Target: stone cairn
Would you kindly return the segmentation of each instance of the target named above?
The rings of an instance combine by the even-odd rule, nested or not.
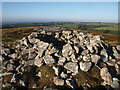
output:
[[[55,74],[55,78],[51,78],[56,86],[62,86],[66,85],[72,89],[76,89],[78,86],[76,80],[73,76],[77,75],[81,69],[84,72],[89,72],[93,67],[97,67],[100,71],[99,75],[100,75],[103,80],[104,81],[100,84],[104,86],[108,85],[114,89],[116,90],[120,90],[120,78],[117,77],[120,76],[120,45],[115,46],[111,46],[107,44],[102,40],[100,35],[94,35],[86,33],[76,31],[64,30],[63,30],[59,32],[49,32],[45,31],[37,32],[33,32],[28,36],[24,37],[23,39],[18,41],[16,45],[15,44],[14,49],[10,49],[10,48],[3,45],[0,48],[1,48],[1,52],[0,56],[1,68],[0,79],[2,83],[1,84],[2,88],[9,87],[15,88],[16,85],[26,87],[28,87],[29,82],[25,79],[21,79],[20,77],[26,72],[26,67],[29,67],[28,66],[32,68],[36,67],[39,68],[42,66],[47,65],[53,69]],[[34,72],[35,76],[38,76],[40,80],[41,79],[42,71],[37,71],[39,72]],[[4,77],[11,76],[9,82],[6,81]],[[33,84],[32,88],[36,88],[38,87],[36,83]],[[115,68],[113,69],[115,70],[111,70],[111,67]],[[55,89],[51,89],[49,90],[53,90]],[[45,89],[48,90],[50,89]]]

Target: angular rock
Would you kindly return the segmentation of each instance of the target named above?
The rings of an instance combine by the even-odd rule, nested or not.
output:
[[[36,48],[38,49],[38,55],[41,57],[47,48],[48,48],[49,44],[42,41],[39,41],[37,46],[33,48],[37,49]]]
[[[9,48],[1,47],[1,53],[7,55],[11,53]]]
[[[61,72],[61,67],[59,66],[54,66],[52,67],[54,70],[56,75],[59,76]]]
[[[103,62],[107,62],[108,60],[108,54],[105,49],[102,49],[101,54],[100,52],[101,58],[103,61]]]
[[[95,63],[96,64],[99,62],[100,58],[100,56],[98,55],[91,55],[91,61]]]
[[[21,86],[26,86],[26,80],[20,80],[19,82]]]
[[[60,57],[58,61],[59,66],[60,65],[64,65],[64,64],[66,60],[66,58],[64,57]]]
[[[16,83],[16,75],[15,73],[12,77],[10,82],[15,83]]]
[[[83,60],[86,61],[90,61],[91,59],[89,54],[84,56],[83,55]]]
[[[112,81],[111,87],[115,89],[115,90],[119,90],[120,88],[120,84],[118,79],[117,78],[113,78],[113,83]]]
[[[62,54],[64,57],[68,57],[69,56],[74,52],[72,46],[69,44],[65,44],[67,45],[64,45],[62,50]]]
[[[69,75],[64,73],[63,71],[60,75],[61,77],[66,79],[67,77],[68,79]]]
[[[73,89],[77,88],[78,86],[75,80],[75,79],[70,78],[66,80],[66,84],[72,88]]]
[[[89,54],[89,51],[87,50],[83,50],[81,54],[84,56]]]
[[[55,61],[53,57],[49,55],[45,55],[43,58],[46,64],[51,65],[55,63]]]
[[[106,63],[110,66],[115,66],[115,62],[114,62],[110,60],[107,62]]]
[[[69,62],[65,64],[64,67],[65,68],[68,70],[69,70],[75,74],[79,73],[78,72],[78,67],[77,63],[76,63]]]
[[[91,69],[92,63],[90,62],[85,61],[87,62],[80,62],[80,69],[85,72],[86,72]]]
[[[15,69],[15,65],[14,65],[10,63],[8,64],[7,65],[7,71],[13,71]]]
[[[65,82],[64,81],[64,80],[57,78],[59,77],[55,77],[54,76],[53,81],[55,84],[55,85],[59,86],[63,86]]]
[[[120,50],[120,45],[117,45],[116,48],[119,52]]]
[[[28,66],[32,66],[34,64],[34,60],[30,60],[26,61],[24,65],[25,67]]]
[[[37,53],[35,52],[31,52],[29,51],[28,59],[32,60],[36,58],[35,57],[37,56]]]
[[[75,51],[78,55],[79,51],[79,47],[75,46],[74,46]]]
[[[100,71],[100,75],[103,80],[104,80],[103,85],[111,85],[112,81],[112,77],[111,74],[110,74],[108,69],[106,68],[102,68]]]
[[[41,56],[41,59],[38,55],[35,59],[34,64],[35,65],[38,67],[41,67],[43,64],[43,58]]]
[[[41,72],[38,72],[37,76],[40,77],[41,77]]]

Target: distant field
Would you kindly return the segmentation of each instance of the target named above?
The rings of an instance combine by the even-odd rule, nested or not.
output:
[[[28,35],[33,31],[33,29],[38,27],[39,26],[35,26],[33,27],[28,27],[14,28],[1,29],[2,31],[2,43],[6,45],[10,44],[10,45],[14,44],[14,41],[19,40]],[[95,35],[102,35],[106,38],[103,38],[104,41],[111,45],[116,45],[120,44],[119,39],[120,39],[120,35],[115,35],[104,33],[89,31],[86,30],[72,29],[72,28],[68,30],[75,30],[80,32],[91,33]]]
[[[48,23],[33,23],[29,24],[31,23],[27,24],[11,24],[7,25],[7,24],[2,27],[4,29],[0,29],[2,30],[2,42],[5,44],[11,43],[10,44],[17,40],[21,39],[23,37],[28,35],[32,32],[34,28],[36,28],[40,26],[44,26],[57,27],[64,27],[69,29],[76,30],[82,32],[92,33],[95,34],[102,35],[106,38],[103,39],[108,43],[112,45],[120,44],[119,40],[120,38],[120,31],[118,31],[118,24],[116,23],[104,23],[96,22],[98,23],[90,22],[52,22]]]
[[[118,31],[118,26],[114,26],[112,27],[102,27],[94,28],[97,30],[111,30]]]
[[[83,30],[92,31],[104,33],[115,34],[120,34],[120,31],[118,31],[118,24],[116,23],[108,23],[94,22],[50,22],[48,23],[35,23],[21,24],[8,24],[10,25],[7,24],[2,26],[3,29],[9,28],[13,28],[26,27],[41,26],[47,26],[58,27],[62,27],[76,29]]]

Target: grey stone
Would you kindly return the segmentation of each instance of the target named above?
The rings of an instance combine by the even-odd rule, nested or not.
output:
[[[112,81],[112,77],[111,74],[110,74],[108,69],[106,68],[102,68],[100,71],[100,75],[103,80],[104,80],[103,85],[111,85]]]
[[[12,77],[10,82],[15,83],[16,83],[16,75],[15,73]]]
[[[60,65],[64,65],[64,64],[66,60],[66,58],[64,57],[60,57],[58,61],[59,66]]]
[[[95,63],[96,64],[99,62],[100,58],[100,56],[98,55],[91,55],[91,61]]]
[[[14,54],[10,54],[9,56],[14,59],[17,57],[17,53],[12,53]]]
[[[115,89],[115,90],[119,90],[120,88],[119,80],[117,78],[113,78],[113,83],[112,81],[111,87]]]
[[[106,62],[109,66],[115,66],[115,62],[114,62],[110,60]]]
[[[55,61],[53,57],[49,55],[45,55],[43,58],[46,64],[51,65],[55,63]]]
[[[88,54],[84,56],[83,55],[83,60],[86,61],[90,61],[91,59],[90,55]]]
[[[41,58],[44,52],[45,52],[49,45],[49,44],[42,41],[39,41],[37,46],[33,47],[38,50],[38,54]]]
[[[36,58],[35,57],[37,56],[37,53],[35,52],[31,52],[29,51],[28,59],[32,60]]]
[[[59,76],[61,72],[61,67],[59,66],[54,66],[52,67],[54,70],[56,75]]]
[[[74,79],[70,78],[69,77],[66,81],[66,84],[69,86],[73,89],[74,89],[78,87],[76,81]]]
[[[11,53],[9,48],[2,47],[1,52],[3,54],[7,55]]]
[[[26,61],[24,65],[25,67],[28,66],[32,66],[34,64],[34,60],[30,60]]]
[[[37,85],[35,84],[31,87],[34,89],[38,88],[37,87]]]
[[[68,57],[68,56],[72,55],[73,51],[74,53],[72,46],[69,44],[65,44],[67,45],[64,45],[62,50],[62,54],[64,57]]]
[[[16,67],[12,64],[10,63],[8,64],[7,65],[7,71],[13,71],[15,68]]]
[[[89,62],[85,61],[87,62],[80,62],[80,69],[85,72],[87,72],[89,69],[90,71],[90,69],[92,65],[92,64],[93,63]]]
[[[54,77],[53,80],[53,82],[56,84],[54,85],[63,86],[65,82],[64,81],[64,80],[57,78],[59,77]]]
[[[42,76],[41,72],[38,72],[37,76],[40,77]]]
[[[89,54],[89,51],[87,50],[83,50],[81,54],[84,56]]]
[[[41,56],[41,59],[38,55],[35,59],[34,64],[35,65],[38,67],[41,67],[43,64],[43,58]]]
[[[79,47],[75,46],[74,46],[75,51],[78,55],[79,51]]]
[[[22,86],[26,86],[26,81],[24,80],[19,80],[20,85]]]
[[[68,79],[69,75],[64,73],[63,71],[60,75],[61,77],[66,79],[67,77]]]
[[[117,50],[119,50],[120,52],[120,45],[118,45],[116,46]]]
[[[103,62],[107,62],[108,60],[108,54],[105,49],[102,49],[101,54],[100,52],[101,58],[103,61]]]
[[[65,64],[64,67],[65,68],[68,70],[69,70],[75,74],[79,73],[78,72],[78,67],[77,63],[76,63],[69,62]]]

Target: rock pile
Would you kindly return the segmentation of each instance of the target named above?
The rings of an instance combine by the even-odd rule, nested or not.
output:
[[[42,78],[42,71],[36,71],[36,68],[40,68],[45,65],[49,66],[50,67],[54,70],[55,75],[52,79],[55,85],[58,86],[63,86],[67,85],[69,87],[73,89],[77,89],[78,85],[76,80],[77,79],[73,77],[78,74],[80,70],[86,73],[90,71],[93,67],[97,67],[100,71],[100,75],[103,80],[104,81],[100,84],[105,86],[108,85],[113,88],[116,89],[120,89],[120,79],[119,81],[120,73],[120,45],[116,46],[111,46],[107,44],[103,41],[101,40],[101,36],[97,35],[95,36],[91,34],[84,33],[75,31],[70,31],[64,30],[60,32],[48,32],[44,31],[37,33],[39,32],[34,32],[32,33],[28,36],[19,41],[17,45],[15,45],[15,49],[10,49],[9,47],[5,47],[5,46],[0,47],[2,50],[0,56],[0,62],[2,62],[1,72],[0,76],[2,77],[2,87],[11,87],[20,86],[29,87],[30,83],[28,80],[29,77],[24,77],[26,78],[22,77],[26,74],[29,76],[30,73],[32,76],[31,78],[35,79],[37,83],[37,81]],[[37,88],[39,87],[36,82],[34,85],[30,87],[33,88]],[[34,78],[37,77],[37,79]]]

